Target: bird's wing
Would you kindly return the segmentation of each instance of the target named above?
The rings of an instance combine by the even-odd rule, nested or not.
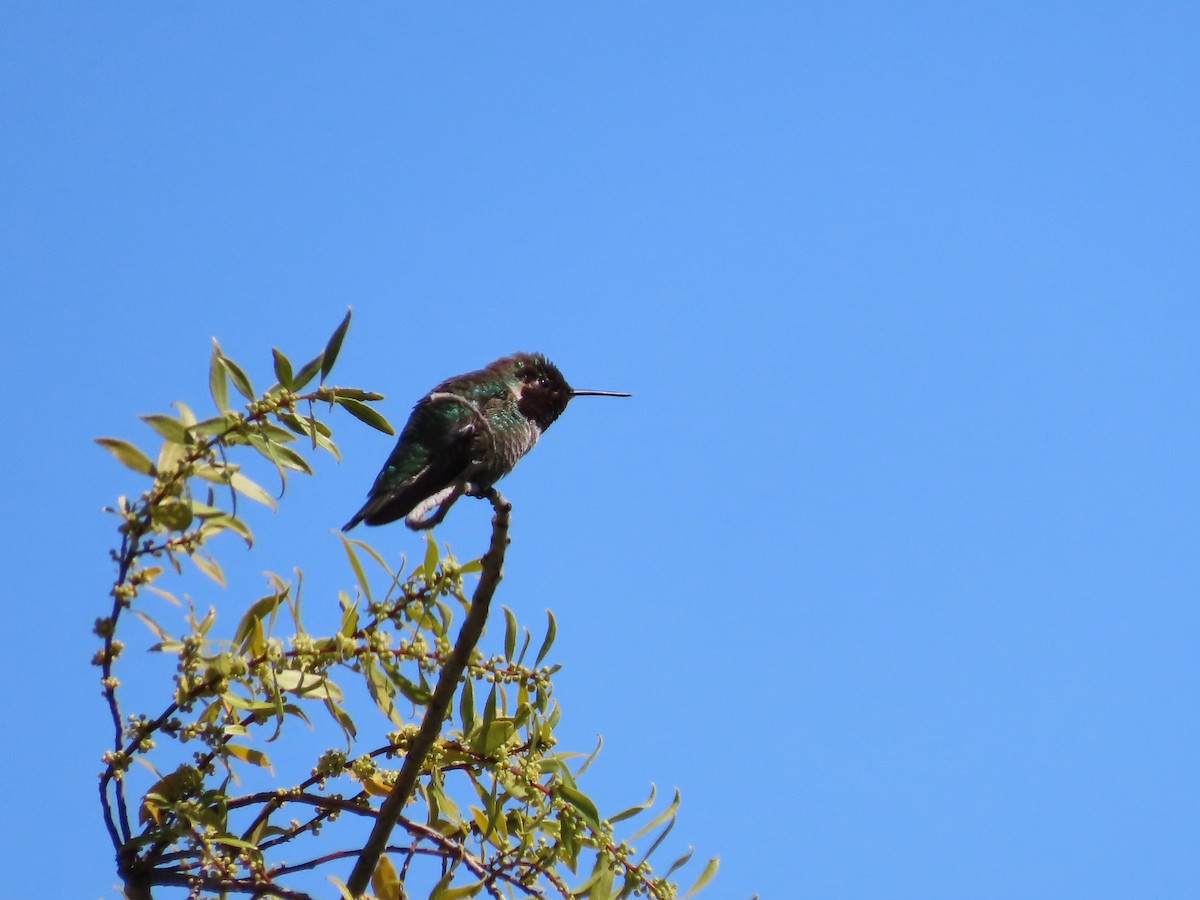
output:
[[[348,529],[363,520],[370,526],[385,524],[405,517],[423,501],[453,485],[471,466],[473,441],[478,429],[471,407],[460,398],[444,394],[434,394],[417,404],[396,445],[372,487],[367,502],[342,529]]]

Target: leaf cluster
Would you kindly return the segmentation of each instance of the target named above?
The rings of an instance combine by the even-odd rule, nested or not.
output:
[[[219,634],[216,611],[187,608],[181,628],[167,628],[136,606],[143,588],[184,606],[163,584],[168,568],[179,575],[188,559],[207,576],[223,584],[221,567],[206,545],[225,530],[252,544],[254,535],[237,510],[242,498],[274,506],[276,499],[235,461],[250,450],[274,464],[283,490],[290,473],[312,474],[311,452],[339,453],[320,410],[342,408],[360,421],[391,434],[387,421],[371,406],[380,393],[325,385],[350,323],[349,313],[319,354],[298,368],[278,349],[273,352],[274,385],[257,394],[246,372],[214,343],[208,383],[217,414],[200,420],[181,402],[175,412],[141,417],[162,440],[154,457],[127,441],[104,437],[98,442],[150,483],[136,499],[121,497],[112,511],[119,519],[111,613],[95,623],[101,646],[95,657],[114,732],[99,780],[103,814],[129,897],[149,897],[156,886],[178,886],[191,897],[236,895],[303,898],[295,877],[311,870],[331,872],[357,855],[352,832],[329,832],[341,820],[371,820],[388,795],[452,649],[455,622],[470,608],[464,581],[482,570],[481,560],[462,563],[428,537],[423,558],[408,570],[394,569],[367,542],[341,537],[353,585],[339,594],[340,624],[329,634],[310,633],[302,619],[302,577],[268,576],[268,591],[248,605],[231,633]],[[392,900],[411,896],[419,883],[430,898],[503,897],[675,898],[679,888],[671,879],[690,853],[656,876],[648,861],[674,825],[678,796],[655,814],[654,797],[606,818],[577,782],[596,756],[558,750],[555,730],[562,712],[552,695],[555,666],[546,664],[557,631],[552,614],[538,643],[506,608],[502,652],[472,651],[454,705],[421,769],[414,800],[404,812],[370,882],[374,895]],[[170,695],[156,713],[122,714],[115,669],[128,612],[142,620],[157,636],[153,649],[176,662]],[[298,722],[331,736],[304,774],[290,778],[276,776],[268,750]],[[135,800],[126,794],[134,761],[153,771],[153,783]],[[368,724],[346,693],[362,693],[378,717]],[[616,833],[639,815],[650,820],[626,839]],[[700,873],[694,892],[715,873],[715,859]],[[631,844],[655,832],[645,853]],[[246,402],[234,408],[230,388]]]

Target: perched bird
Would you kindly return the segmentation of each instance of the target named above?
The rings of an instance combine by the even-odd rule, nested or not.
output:
[[[369,492],[367,503],[342,527],[348,531],[361,521],[372,527],[405,518],[408,526],[416,531],[437,525],[460,496],[484,491],[513,469],[518,460],[533,448],[542,433],[559,417],[574,396],[632,396],[625,393],[572,389],[557,367],[541,354],[517,353],[497,360],[482,369],[450,378],[436,386],[416,404],[392,452]]]

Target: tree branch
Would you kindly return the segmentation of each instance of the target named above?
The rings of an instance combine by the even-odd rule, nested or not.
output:
[[[450,657],[444,666],[417,735],[412,740],[396,782],[380,807],[376,823],[355,864],[346,887],[354,897],[362,897],[381,856],[386,848],[392,831],[414,790],[423,765],[439,734],[462,676],[486,623],[491,599],[502,576],[501,571],[508,541],[508,531],[511,506],[493,487],[479,494],[491,502],[495,511],[489,549],[483,558],[481,576],[472,598],[472,602]]]

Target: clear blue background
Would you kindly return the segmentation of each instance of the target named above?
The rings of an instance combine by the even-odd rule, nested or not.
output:
[[[723,857],[711,898],[1196,897],[1200,892],[1198,341],[1200,334],[1200,9],[1193,4],[740,4],[170,5],[8,2],[0,13],[0,288],[6,319],[4,718],[6,890],[13,896],[113,897],[115,877],[93,785],[109,730],[95,680],[91,621],[106,609],[113,521],[98,509],[139,484],[90,441],[95,434],[150,435],[134,418],[182,398],[204,408],[210,334],[265,386],[272,344],[307,359],[351,304],[356,316],[334,381],[384,391],[395,424],[434,382],[520,348],[549,353],[577,386],[633,391],[634,400],[579,400],[503,487],[515,506],[514,541],[499,599],[536,628],[548,606],[558,613],[564,738],[585,748],[602,732],[607,746],[586,782],[610,812],[641,798],[650,781],[685,794],[672,846]],[[251,554],[228,542],[229,591],[193,579],[178,588],[232,620],[268,569],[307,568],[310,610],[331,609],[349,579],[333,529],[355,510],[392,442],[344,417],[335,421],[346,460],[292,486],[278,515],[253,513],[261,542]],[[487,510],[464,502],[438,535],[466,557],[483,549]],[[132,651],[120,668],[132,690],[150,690],[162,661]],[[420,553],[419,539],[398,526],[368,535],[391,555]]]

